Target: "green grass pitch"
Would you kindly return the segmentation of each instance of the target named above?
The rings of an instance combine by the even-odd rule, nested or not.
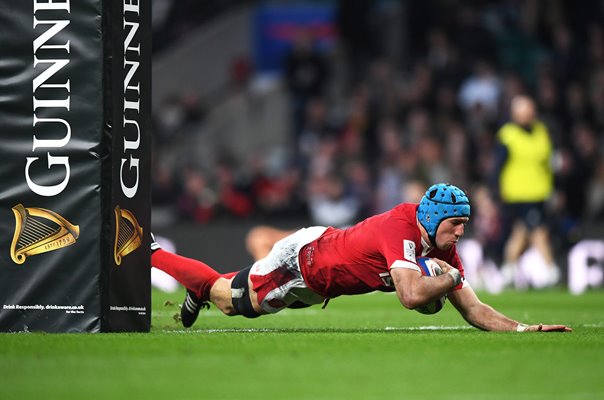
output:
[[[449,304],[438,315],[426,316],[402,308],[394,295],[381,293],[333,299],[324,311],[318,306],[301,310],[290,310],[252,320],[221,315],[215,307],[204,313],[192,329],[184,330],[173,318],[185,293],[167,294],[153,291],[152,331],[147,334],[0,334],[0,399],[62,399],[245,399],[604,399],[604,292],[594,291],[576,297],[561,291],[507,292],[498,296],[481,295],[482,299],[513,318],[529,322],[565,323],[576,329],[570,334],[488,333],[469,328]]]

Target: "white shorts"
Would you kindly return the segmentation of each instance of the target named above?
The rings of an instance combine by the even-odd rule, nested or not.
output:
[[[252,283],[252,289],[258,294],[258,302],[264,311],[271,313],[275,313],[297,301],[310,305],[319,304],[324,301],[324,297],[310,290],[303,279],[298,260],[299,251],[307,244],[321,236],[327,228],[318,226],[301,229],[275,243],[272,249],[266,257],[254,263],[249,275]]]

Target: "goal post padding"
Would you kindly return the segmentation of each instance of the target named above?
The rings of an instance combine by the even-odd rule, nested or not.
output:
[[[0,22],[3,37],[0,55],[0,81],[4,82],[0,102],[0,318],[0,331],[91,332],[148,331],[150,327],[150,195],[151,13],[149,0],[36,0],[22,1],[0,0]]]

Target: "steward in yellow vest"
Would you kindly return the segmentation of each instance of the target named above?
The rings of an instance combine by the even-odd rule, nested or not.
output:
[[[499,186],[501,199],[505,203],[522,203],[545,202],[553,192],[553,172],[551,166],[552,146],[548,130],[542,122],[536,120],[527,125],[521,125],[515,122],[505,123],[498,133],[498,140],[506,148],[506,158],[500,173]]]
[[[499,190],[506,222],[510,231],[504,250],[504,262],[501,269],[505,284],[513,284],[517,288],[527,288],[526,272],[519,272],[519,259],[529,245],[534,246],[542,256],[545,269],[540,272],[539,287],[553,286],[560,280],[560,271],[556,264],[549,239],[546,212],[546,202],[553,193],[554,178],[551,163],[553,148],[548,130],[544,124],[536,119],[536,107],[534,101],[526,96],[515,96],[511,103],[511,121],[502,126],[498,133],[498,139],[502,152],[500,161]]]

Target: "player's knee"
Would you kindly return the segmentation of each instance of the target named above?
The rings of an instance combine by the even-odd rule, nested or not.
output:
[[[227,301],[227,298],[215,299],[213,302],[216,307],[224,314],[228,316],[238,315],[230,300],[230,295]]]
[[[240,298],[236,298],[235,294],[243,293],[240,291],[244,290],[243,281],[247,279],[249,269],[245,269],[238,273],[231,279],[220,278],[213,285],[210,292],[210,298],[213,304],[224,314],[228,316],[233,316],[242,314],[234,303],[240,302]],[[245,281],[246,287],[247,285],[247,281]]]
[[[226,306],[222,307],[218,307],[222,313],[223,311],[223,313],[228,316],[232,316],[239,315],[238,313],[233,306]]]

